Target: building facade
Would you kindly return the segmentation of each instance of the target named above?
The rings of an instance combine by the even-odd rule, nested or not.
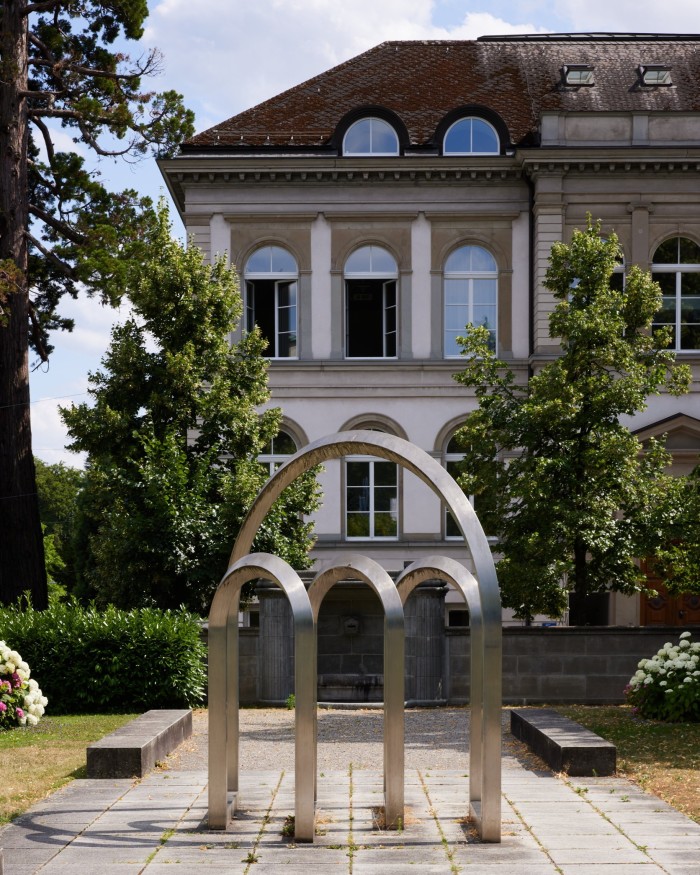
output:
[[[451,437],[475,405],[475,397],[452,379],[460,365],[457,338],[468,322],[488,326],[495,349],[521,379],[559,352],[547,329],[554,300],[543,284],[550,247],[585,225],[588,213],[618,235],[626,265],[637,264],[652,270],[665,295],[657,322],[672,324],[676,354],[693,368],[693,388],[687,397],[658,396],[628,425],[643,438],[666,433],[678,472],[690,470],[700,453],[700,36],[568,34],[482,38],[472,42],[387,42],[194,137],[160,166],[191,239],[208,255],[225,254],[240,272],[246,327],[258,324],[269,342],[271,402],[284,410],[284,431],[263,458],[273,466],[310,440],[355,427],[383,430],[410,440],[448,466],[460,458]],[[359,457],[330,463],[320,478],[325,500],[315,519],[318,560],[352,549],[372,556],[391,572],[430,552],[464,559],[462,542],[437,498],[414,477],[381,460]],[[636,599],[614,599],[608,621],[624,625],[643,622],[643,605]],[[461,606],[447,595],[455,624],[462,622]]]

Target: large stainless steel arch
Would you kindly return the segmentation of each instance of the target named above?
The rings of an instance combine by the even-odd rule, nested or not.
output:
[[[485,647],[484,629],[477,579],[462,565],[447,557],[431,556],[411,564],[397,579],[396,586],[404,606],[412,591],[424,581],[438,579],[453,585],[466,600],[470,614],[470,647],[471,651],[470,692],[471,707],[469,789],[470,812],[478,826],[482,841],[500,842],[500,772],[501,738],[500,641],[490,640],[488,651]],[[498,667],[498,683],[494,682],[494,666]]]
[[[300,841],[313,841],[315,816],[314,805],[314,756],[311,751],[314,728],[313,717],[315,713],[315,675],[312,671],[315,647],[313,614],[305,586],[297,574],[284,560],[269,554],[242,556],[228,568],[215,594],[209,616],[208,673],[209,746],[208,751],[208,819],[210,829],[226,829],[230,814],[227,790],[237,794],[239,771],[238,613],[241,589],[246,582],[263,578],[277,583],[286,593],[292,609],[295,637],[295,838]]]
[[[474,805],[478,829],[483,841],[500,842],[500,797],[501,775],[500,752],[501,656],[501,603],[495,568],[486,536],[469,501],[455,481],[441,465],[424,451],[405,440],[385,433],[358,430],[339,433],[322,438],[301,449],[274,473],[259,493],[242,525],[232,551],[230,563],[231,568],[249,552],[256,534],[266,515],[283,490],[305,471],[322,462],[354,454],[374,455],[394,462],[417,476],[446,504],[466,541],[474,568],[477,588],[467,587],[482,621],[482,658],[489,690],[489,706],[483,715],[481,738],[482,791],[480,805]],[[231,679],[236,685],[236,695],[228,698],[228,716],[232,726],[238,727],[238,707],[237,680]],[[237,643],[237,629],[228,621],[228,646],[223,649],[232,654]],[[269,577],[265,572],[259,577]]]
[[[401,599],[394,583],[382,566],[370,558],[357,554],[347,554],[337,560],[337,564],[320,571],[313,581],[308,591],[314,617],[314,679],[317,679],[317,658],[316,635],[318,615],[323,598],[336,582],[349,579],[357,579],[368,583],[380,599],[384,610],[384,768],[385,824],[387,829],[395,829],[403,825],[404,817],[404,692],[405,680],[404,657],[404,613]],[[317,714],[314,708],[313,751],[315,760],[317,747]],[[314,777],[317,768],[314,761]]]

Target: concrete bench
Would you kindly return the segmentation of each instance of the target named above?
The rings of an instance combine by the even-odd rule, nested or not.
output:
[[[616,747],[586,728],[551,709],[511,709],[511,732],[515,737],[524,742],[554,770],[564,772],[572,776],[608,776],[614,774],[616,769]]]
[[[192,710],[151,710],[87,747],[87,778],[119,778],[142,777],[192,733]]]

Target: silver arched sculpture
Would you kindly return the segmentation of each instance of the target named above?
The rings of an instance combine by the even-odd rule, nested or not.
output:
[[[316,655],[313,651],[313,609],[299,577],[283,561],[267,556],[264,564],[248,554],[263,519],[284,489],[306,470],[325,461],[355,454],[374,455],[396,463],[421,479],[446,504],[467,543],[475,571],[476,587],[455,567],[444,571],[466,597],[471,611],[481,619],[481,642],[477,644],[482,668],[480,677],[485,705],[476,717],[482,716],[476,754],[480,768],[469,798],[481,841],[500,842],[501,736],[500,712],[501,696],[501,602],[494,564],[484,532],[469,501],[449,473],[427,453],[400,437],[372,431],[349,431],[318,439],[295,454],[268,479],[242,524],[231,555],[230,566],[216,594],[210,615],[209,766],[210,827],[225,828],[227,820],[226,790],[238,790],[238,646],[237,607],[242,583],[255,578],[271,579],[287,591],[295,620],[295,691],[297,707],[303,706],[296,720],[296,801],[295,836],[298,840],[313,841],[315,782],[315,690],[309,691],[316,679]],[[226,762],[228,776],[221,808],[223,778],[216,777],[216,790],[212,793],[212,779]],[[403,590],[406,596],[416,584],[406,575]],[[216,632],[212,643],[211,616],[214,615]],[[221,698],[212,711],[213,696]],[[433,562],[431,571],[438,571],[438,562]],[[472,676],[472,704],[475,690]],[[212,741],[212,721],[216,724]],[[400,665],[403,674],[403,651]]]
[[[370,585],[381,601],[384,611],[384,768],[385,824],[389,830],[403,825],[404,813],[404,688],[405,682],[404,659],[404,614],[401,599],[394,583],[382,566],[370,558],[357,554],[348,554],[338,560],[338,564],[323,570],[315,577],[308,591],[314,617],[314,631],[317,627],[318,615],[323,598],[337,581],[352,579],[362,580]],[[316,731],[317,714],[314,708],[314,724],[313,747],[315,758],[317,735]],[[314,645],[314,678],[317,678],[317,647]]]
[[[489,650],[485,648],[483,621],[477,579],[462,565],[447,557],[431,556],[411,564],[397,579],[396,586],[404,606],[411,593],[419,585],[428,580],[440,579],[452,585],[465,598],[470,616],[470,745],[469,790],[470,813],[480,828],[482,841],[500,841],[500,753],[501,735],[500,728],[501,706],[500,684],[493,683],[493,664],[500,664],[500,642],[493,636],[489,643]],[[499,775],[499,781],[496,790],[492,785],[494,773]]]

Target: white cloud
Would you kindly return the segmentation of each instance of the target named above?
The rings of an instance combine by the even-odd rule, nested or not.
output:
[[[559,0],[559,12],[568,16],[572,23],[572,29],[580,31],[611,31],[653,33],[697,33],[700,29],[700,6],[696,0],[676,0],[672,3],[660,3],[655,0],[615,0],[614,4],[606,0],[589,0],[585,3],[581,3],[576,0]]]

